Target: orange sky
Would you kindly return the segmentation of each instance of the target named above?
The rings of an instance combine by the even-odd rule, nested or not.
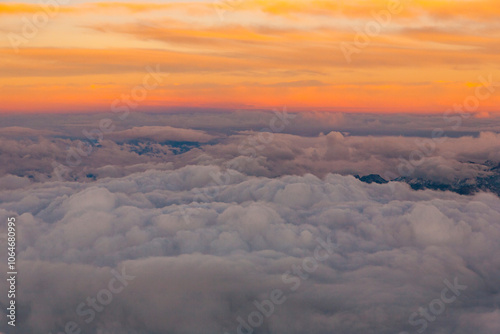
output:
[[[287,106],[289,110],[325,110],[351,112],[397,112],[442,113],[455,104],[460,105],[482,86],[479,76],[500,82],[500,2],[496,0],[413,0],[396,4],[397,0],[348,1],[306,0],[265,0],[177,1],[133,1],[119,2],[51,0],[69,3],[65,6],[49,7],[47,15],[36,1],[10,1],[0,4],[0,67],[0,112],[108,111],[112,103],[141,85],[148,72],[145,67],[159,67],[166,76],[160,86],[147,92],[147,97],[137,103],[137,110],[160,110],[175,106],[253,109]],[[500,89],[489,95],[473,110],[480,116],[494,115],[499,111]],[[354,44],[359,32],[371,32],[365,44]],[[341,49],[355,50],[348,58]],[[35,19],[35,31],[28,29]]]

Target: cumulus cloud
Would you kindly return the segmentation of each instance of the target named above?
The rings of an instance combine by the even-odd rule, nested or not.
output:
[[[236,333],[239,317],[247,317],[254,309],[254,300],[265,300],[274,289],[282,289],[287,298],[255,333],[263,333],[387,333],[412,332],[420,328],[408,323],[409,316],[440,296],[445,280],[452,281],[456,278],[468,288],[447,309],[446,314],[427,324],[430,330],[446,333],[468,333],[468,327],[482,334],[493,333],[498,315],[499,270],[500,198],[484,193],[468,197],[446,192],[414,191],[402,183],[367,185],[351,176],[329,174],[322,179],[312,175],[273,178],[249,176],[214,166],[188,166],[176,170],[139,172],[119,178],[107,178],[91,183],[47,182],[0,192],[0,220],[17,214],[19,230],[19,271],[24,274],[21,282],[19,328],[24,333],[45,333],[58,330],[68,321],[75,321],[87,331],[118,333]],[[137,278],[88,324],[75,313],[76,306],[108,285],[111,268],[117,268]],[[285,283],[281,275],[314,254],[318,238],[331,237],[336,246],[333,254],[293,291],[291,282]],[[7,247],[3,239],[0,247]],[[218,184],[213,179],[225,180]]]
[[[378,174],[392,178],[402,176],[401,164],[411,171],[411,176],[433,182],[470,182],[474,177],[491,177],[500,161],[500,137],[492,124],[474,128],[478,134],[458,133],[435,140],[421,134],[433,128],[432,118],[421,117],[416,133],[403,127],[404,136],[394,132],[412,117],[395,116],[391,118],[321,113],[297,115],[282,127],[272,127],[274,113],[235,113],[207,113],[192,117],[181,114],[163,115],[133,115],[99,140],[88,141],[82,130],[96,129],[100,116],[75,116],[69,126],[54,120],[46,130],[36,128],[36,121],[27,120],[29,130],[16,128],[15,118],[4,120],[11,136],[0,136],[0,222],[17,216],[19,282],[17,330],[25,334],[60,333],[73,321],[83,332],[121,334],[238,333],[238,325],[257,309],[254,304],[270,299],[274,290],[280,289],[285,300],[254,330],[255,334],[309,333],[386,334],[424,330],[430,333],[457,334],[490,334],[498,332],[500,297],[499,269],[500,197],[483,191],[467,197],[447,191],[413,190],[407,183],[365,184],[352,175]],[[135,278],[93,315],[87,301],[116,283],[117,272]],[[443,298],[455,297],[438,316],[420,313],[441,300],[444,289],[455,283],[467,287]],[[328,256],[311,271],[299,271],[331,238]],[[54,174],[57,165],[67,169],[60,179]],[[376,123],[382,133],[364,133]],[[0,304],[5,311],[7,297],[0,294]],[[0,248],[7,249],[6,238],[1,238]],[[0,331],[8,333],[7,325],[0,323]],[[26,137],[13,135],[26,130]],[[484,120],[468,120],[477,125]],[[357,124],[358,133],[349,130]],[[8,271],[3,261],[0,270]],[[0,233],[8,231],[3,223]]]
[[[140,127],[109,134],[99,142],[75,138],[61,138],[43,137],[19,140],[0,137],[0,175],[11,174],[40,181],[56,177],[54,171],[56,166],[63,166],[64,178],[82,181],[106,177],[121,177],[131,173],[155,169],[163,170],[192,165],[217,165],[236,170],[248,175],[274,177],[286,175],[302,175],[308,172],[320,177],[330,173],[337,173],[345,175],[359,175],[378,174],[389,180],[408,176],[448,184],[464,180],[491,175],[490,169],[500,164],[500,135],[493,132],[482,132],[477,136],[446,137],[436,138],[391,136],[359,136],[335,131],[315,136],[306,136],[275,132],[241,131],[226,135],[218,134],[211,135],[203,131],[179,129],[168,127]]]
[[[258,133],[234,135],[221,144],[204,148],[204,152],[214,158],[230,156],[235,158],[226,161],[226,165],[253,175],[278,176],[282,175],[312,173],[318,176],[322,176],[328,173],[335,173],[356,175],[379,174],[389,179],[410,175],[441,182],[452,182],[458,180],[487,174],[483,163],[487,161],[499,163],[500,159],[500,138],[498,134],[490,133],[481,133],[479,137],[442,138],[434,140],[429,138],[382,136],[353,136],[331,131],[329,134],[316,137],[307,137],[285,134],[270,134],[272,140],[265,143]],[[191,151],[187,156],[197,154]],[[244,159],[252,160],[245,163]]]

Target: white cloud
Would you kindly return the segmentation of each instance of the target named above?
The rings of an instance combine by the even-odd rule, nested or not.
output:
[[[62,126],[62,119],[55,117],[46,130],[35,129],[38,116],[26,121],[26,129],[15,128],[15,120],[5,120],[9,136],[0,137],[0,222],[17,215],[19,279],[19,333],[40,334],[63,331],[64,323],[75,320],[85,332],[131,334],[236,333],[237,317],[244,317],[254,310],[253,300],[263,300],[275,287],[286,291],[287,300],[254,334],[301,333],[388,334],[418,330],[407,321],[410,315],[441,296],[444,280],[457,278],[468,287],[455,303],[447,305],[446,313],[429,324],[428,333],[453,334],[490,334],[498,332],[500,297],[500,243],[500,197],[482,192],[468,197],[449,192],[413,191],[406,183],[366,184],[349,175],[397,173],[401,158],[408,159],[415,150],[422,150],[423,135],[441,124],[433,117],[385,116],[314,113],[298,115],[283,133],[273,133],[271,142],[259,143],[259,129],[268,126],[272,113],[252,112],[157,115],[133,113],[70,171],[71,182],[54,180],[53,161],[66,163],[68,149],[85,143],[80,130],[92,128],[101,116],[73,116],[71,126]],[[500,129],[494,121],[467,120],[458,136],[436,144],[413,169],[412,176],[430,181],[453,182],[493,173],[487,170],[500,162]],[[108,284],[111,268],[124,268],[137,279],[88,325],[75,312],[76,307]],[[337,248],[294,292],[280,276],[315,252],[318,237],[332,236]],[[160,142],[197,142],[181,149]],[[467,132],[485,129],[477,138]],[[6,239],[0,239],[0,248],[6,249]],[[400,132],[416,137],[393,136]],[[6,296],[1,295],[0,304],[6,304]],[[3,322],[0,331],[8,332]],[[3,223],[0,232],[7,232]]]
[[[104,287],[109,277],[109,267],[124,266],[136,279],[98,319],[85,327],[87,331],[108,329],[112,333],[234,333],[238,324],[236,318],[251,313],[254,299],[259,300],[275,288],[287,290],[287,300],[259,331],[263,333],[312,333],[371,333],[415,331],[408,321],[409,314],[440,296],[444,279],[458,278],[469,287],[457,303],[449,306],[447,314],[429,326],[443,333],[452,333],[455,326],[474,326],[477,334],[491,334],[498,315],[492,304],[498,300],[499,278],[500,198],[484,193],[468,197],[446,192],[412,191],[406,184],[367,185],[350,176],[327,175],[323,180],[312,175],[273,178],[244,176],[235,172],[236,178],[214,187],[210,174],[220,170],[216,166],[189,166],[177,170],[140,172],[117,179],[102,179],[91,184],[50,182],[17,189],[9,196],[1,195],[0,220],[15,213],[32,212],[19,215],[19,269],[24,278],[18,287],[24,291],[18,300],[24,313],[18,326],[24,333],[35,334],[56,330],[66,321],[82,321],[74,312],[78,304]],[[338,246],[333,255],[294,293],[281,281],[281,274],[313,253],[316,246],[315,237],[333,236]],[[211,194],[210,201],[201,200],[200,193]],[[22,204],[16,200],[29,195],[31,200]]]

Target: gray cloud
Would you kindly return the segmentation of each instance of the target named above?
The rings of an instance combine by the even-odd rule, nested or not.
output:
[[[500,136],[492,132],[482,132],[477,137],[465,136],[454,138],[436,138],[389,136],[356,136],[334,131],[313,137],[279,133],[269,133],[253,131],[242,131],[229,135],[212,135],[205,132],[167,127],[142,127],[107,134],[99,144],[82,139],[41,137],[21,140],[0,138],[0,175],[11,174],[40,181],[54,178],[54,163],[61,164],[67,168],[67,178],[83,181],[106,177],[121,177],[131,173],[155,169],[163,170],[192,165],[203,165],[212,164],[238,170],[246,175],[274,177],[291,174],[298,175],[309,173],[322,177],[329,173],[352,175],[379,174],[390,180],[410,173],[412,177],[426,179],[436,182],[451,183],[461,180],[490,175],[488,169],[500,162]]]
[[[60,333],[68,322],[76,322],[83,333],[138,334],[237,333],[238,317],[245,318],[255,310],[254,302],[268,299],[272,290],[281,288],[287,300],[253,333],[257,334],[311,333],[380,334],[415,333],[423,326],[408,322],[413,313],[441,297],[445,282],[456,279],[467,287],[443,313],[427,323],[427,333],[458,334],[490,334],[498,332],[500,297],[500,262],[498,258],[500,231],[500,197],[482,191],[468,197],[445,191],[414,191],[406,183],[364,184],[351,175],[397,173],[402,159],[409,159],[415,151],[426,152],[413,168],[412,176],[442,183],[489,175],[500,160],[500,138],[496,124],[473,118],[444,140],[432,141],[426,133],[439,125],[434,117],[353,115],[314,113],[297,116],[281,133],[262,132],[274,115],[264,112],[212,113],[191,115],[175,114],[132,114],[99,142],[86,140],[81,131],[95,129],[101,116],[74,115],[66,126],[56,115],[46,130],[39,127],[44,117],[29,119],[21,130],[14,116],[5,117],[6,132],[0,138],[0,222],[16,215],[18,223],[18,332],[29,334]],[[113,268],[136,277],[89,323],[75,311],[80,304],[109,286]],[[282,275],[315,254],[319,238],[331,237],[335,245],[333,253],[303,280],[292,274],[285,281]],[[68,151],[93,149],[60,180],[55,177],[53,162],[68,164]],[[7,297],[0,294],[0,306],[5,310]],[[7,248],[6,239],[0,237],[0,248]],[[0,332],[11,333],[2,321]],[[6,272],[6,261],[0,261],[0,270]],[[5,236],[6,226],[2,223],[0,231]],[[426,319],[417,313],[417,320]]]
[[[187,129],[175,128],[168,126],[145,126],[141,127],[135,127],[131,129],[114,132],[109,136],[116,140],[121,140],[132,139],[136,140],[141,139],[148,139],[160,142],[167,141],[177,141],[200,142],[207,142],[216,138],[217,137],[209,135],[202,131],[193,130]]]
[[[58,328],[67,321],[77,321],[88,331],[106,330],[111,333],[231,333],[236,331],[238,315],[244,317],[252,311],[253,301],[264,299],[275,287],[288,291],[287,300],[255,333],[300,333],[307,329],[308,333],[397,333],[404,330],[412,332],[419,328],[408,324],[409,315],[439,296],[443,287],[443,280],[457,278],[469,287],[456,303],[449,305],[446,315],[429,324],[429,331],[465,333],[473,323],[476,333],[490,334],[498,315],[499,269],[498,251],[500,198],[484,193],[470,197],[444,192],[414,192],[406,184],[367,185],[352,177],[329,174],[322,180],[312,175],[272,178],[248,176],[227,170],[231,177],[219,176],[230,181],[213,191],[213,176],[222,172],[217,166],[189,166],[171,171],[146,171],[119,178],[104,179],[90,184],[70,182],[49,182],[0,192],[0,219],[19,214],[19,271],[24,275],[19,287],[20,318],[19,329],[24,333],[45,333]],[[123,268],[137,279],[94,321],[87,325],[73,312],[78,304],[104,287],[110,278],[109,268]],[[337,246],[333,255],[295,292],[281,280],[281,275],[313,252],[316,246],[315,237],[333,236]],[[214,191],[210,202],[201,201],[199,194]],[[7,247],[3,239],[0,247]],[[466,321],[462,329],[455,329]]]
[[[269,126],[269,122],[274,116],[273,112],[262,110],[243,110],[239,111],[171,108],[161,112],[133,112],[125,119],[120,119],[118,114],[110,113],[80,114],[64,115],[32,115],[28,118],[23,115],[3,115],[0,128],[9,127],[22,127],[35,129],[41,131],[53,131],[74,137],[78,136],[83,139],[82,130],[87,129],[97,128],[101,119],[105,118],[113,120],[116,127],[116,132],[142,126],[170,126],[170,127],[229,133],[236,131],[252,130],[256,131]],[[297,118],[282,132],[296,135],[317,136],[320,132],[327,133],[333,131],[348,132],[354,135],[392,135],[430,137],[434,129],[441,128],[445,130],[447,136],[456,137],[466,135],[476,135],[480,132],[500,132],[500,117],[482,118],[469,117],[461,119],[461,123],[458,128],[453,128],[457,123],[453,115],[422,115],[400,114],[383,115],[377,114],[358,114],[309,110],[305,112],[291,110],[288,112],[297,112]]]

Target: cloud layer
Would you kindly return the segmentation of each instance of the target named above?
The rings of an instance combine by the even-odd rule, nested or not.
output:
[[[315,113],[259,112],[207,113],[194,111],[190,114],[130,114],[129,119],[121,120],[116,115],[70,116],[71,126],[64,125],[68,116],[51,116],[33,119],[32,124],[13,117],[5,117],[5,126],[0,133],[0,175],[11,174],[40,181],[56,178],[58,173],[66,180],[70,179],[82,181],[108,177],[119,177],[146,170],[169,170],[191,165],[214,165],[237,170],[247,175],[273,177],[311,173],[321,178],[329,173],[348,175],[378,174],[388,180],[407,176],[449,184],[460,180],[490,176],[489,169],[500,164],[500,124],[497,119],[489,120],[473,118],[399,115],[395,116],[382,116]],[[99,126],[103,120],[109,121],[109,130],[103,132]],[[39,123],[50,124],[49,129],[39,129]]]
[[[49,182],[33,186],[11,180],[11,190],[0,191],[0,220],[16,214],[19,224],[20,306],[19,329],[26,333],[45,333],[58,330],[69,321],[75,321],[88,331],[115,333],[236,333],[239,317],[246,318],[254,309],[254,300],[264,301],[274,289],[283,289],[286,299],[255,333],[279,333],[385,333],[414,332],[421,327],[408,322],[409,316],[439,297],[447,281],[456,279],[468,288],[434,321],[428,322],[429,332],[466,334],[472,327],[479,334],[491,334],[499,318],[499,274],[500,200],[495,195],[483,194],[467,197],[445,192],[413,191],[405,184],[367,185],[352,177],[329,174],[323,180],[311,175],[271,178],[246,176],[235,171],[221,171],[217,166],[189,166],[173,171],[146,171],[115,179],[106,179],[89,184],[66,182]],[[136,277],[90,325],[74,313],[77,306],[106,287],[112,276],[110,268],[119,268]],[[283,281],[283,274],[313,255],[319,238],[325,239],[330,236],[335,245],[332,255],[293,290],[293,281]],[[214,179],[225,180],[214,186]],[[288,280],[298,276],[290,273]]]
[[[496,334],[500,320],[500,262],[498,258],[500,231],[500,197],[483,191],[469,197],[443,191],[414,191],[406,183],[366,184],[355,178],[353,174],[399,175],[401,160],[412,166],[411,177],[448,183],[491,174],[500,162],[500,140],[497,123],[472,118],[450,131],[442,119],[412,116],[374,117],[369,115],[257,113],[194,113],[188,115],[131,114],[129,119],[113,122],[113,132],[97,134],[103,115],[34,117],[22,123],[14,116],[3,118],[0,136],[0,222],[17,216],[18,238],[18,330],[25,334],[63,333],[66,327],[99,334],[184,334],[203,333],[288,334],[301,333],[390,334],[427,332],[445,334]],[[430,137],[435,128],[443,126],[446,136]],[[63,164],[67,170],[57,178],[57,167]],[[6,309],[6,295],[0,295],[0,307]],[[268,302],[280,292],[271,312]],[[256,312],[271,313],[260,321]],[[0,247],[7,248],[6,239],[1,238]],[[8,333],[9,328],[2,323],[0,331]],[[3,260],[0,270],[8,271]],[[3,223],[0,233],[8,231]]]

